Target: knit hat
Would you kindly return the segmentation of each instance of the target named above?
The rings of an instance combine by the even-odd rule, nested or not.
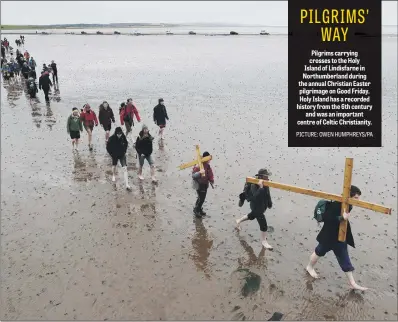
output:
[[[72,110],[73,111],[78,110],[78,108],[77,107],[73,107]]]
[[[144,124],[143,123],[142,130],[147,129],[148,129],[148,126],[147,126]]]
[[[207,152],[204,152],[202,156],[203,158],[211,155],[210,154],[210,153],[206,151]]]
[[[116,127],[115,130],[115,134],[119,134],[124,132],[123,131],[121,127]]]
[[[160,102],[158,103],[164,102],[163,98],[159,98],[158,102]]]

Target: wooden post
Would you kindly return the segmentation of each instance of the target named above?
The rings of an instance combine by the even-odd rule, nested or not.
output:
[[[342,216],[344,212],[348,212],[349,208],[349,205],[348,200],[350,197],[351,182],[352,178],[353,163],[353,159],[351,158],[346,158],[344,175],[343,192],[342,197],[343,197],[341,210],[341,214]],[[340,242],[344,242],[346,239],[346,237],[348,222],[347,220],[344,220],[340,222],[339,230],[338,239]]]
[[[196,149],[197,161],[201,172],[204,168],[203,165],[201,158],[202,160],[201,152],[200,154],[200,149],[199,145],[196,145]],[[205,176],[205,173],[202,173],[202,177]]]

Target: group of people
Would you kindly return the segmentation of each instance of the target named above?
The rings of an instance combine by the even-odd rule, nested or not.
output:
[[[49,95],[50,90],[54,83],[58,83],[58,72],[57,65],[53,59],[49,65],[44,64],[40,74],[38,87],[36,82],[37,76],[36,72],[37,64],[35,60],[26,49],[23,54],[17,48],[15,57],[14,59],[12,47],[10,48],[8,40],[5,38],[2,42],[2,49],[1,66],[3,78],[4,80],[17,79],[22,75],[25,80],[28,91],[31,98],[35,98],[39,90],[43,90],[46,102],[50,102]],[[24,36],[19,36],[21,37],[15,41],[19,41],[24,45]],[[10,51],[10,57],[7,61],[6,52]],[[50,72],[52,75],[53,82],[50,80]]]
[[[150,133],[148,127],[144,124],[135,141],[129,138],[132,134],[132,130],[135,124],[134,121],[141,122],[140,113],[130,97],[126,102],[121,103],[119,109],[119,117],[121,126],[125,126],[126,135],[123,131],[122,127],[116,127],[113,135],[111,136],[112,123],[115,123],[115,116],[113,111],[107,101],[103,101],[99,106],[98,116],[87,102],[80,111],[75,106],[72,110],[72,114],[68,117],[67,124],[67,131],[72,141],[72,149],[77,152],[80,138],[80,133],[85,129],[88,136],[88,147],[91,152],[93,149],[92,138],[94,127],[101,125],[105,133],[105,142],[107,151],[111,157],[112,161],[112,181],[115,182],[116,178],[116,167],[119,162],[124,172],[124,176],[126,188],[130,190],[131,188],[128,182],[127,163],[126,155],[129,144],[129,140],[133,142],[133,147],[135,148],[139,162],[138,178],[144,181],[143,168],[146,160],[150,166],[151,178],[153,182],[157,182],[155,175],[155,167],[152,155],[153,151],[153,142],[154,138]],[[169,118],[164,104],[164,100],[160,98],[153,111],[153,118],[154,122],[159,128],[159,135],[161,140],[163,140],[163,133],[166,126],[166,122]]]

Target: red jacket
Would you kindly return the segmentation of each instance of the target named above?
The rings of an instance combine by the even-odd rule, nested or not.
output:
[[[96,115],[94,111],[92,110],[90,110],[90,113],[87,113],[85,109],[82,113],[81,111],[80,117],[82,121],[85,126],[90,126],[98,125],[98,120]]]
[[[138,122],[142,121],[141,120],[137,109],[132,103],[130,103],[126,105],[125,108],[120,111],[120,117],[121,125],[124,125],[125,119],[125,118],[130,117],[130,118],[133,122],[134,116],[134,114]]]
[[[199,180],[198,178],[197,180],[200,185],[208,185],[210,181],[210,183],[214,184],[214,177],[213,172],[211,168],[209,163],[203,163],[204,168],[205,172],[205,176],[200,176]],[[200,171],[200,170],[199,166],[195,166],[193,169],[192,173],[196,173]]]

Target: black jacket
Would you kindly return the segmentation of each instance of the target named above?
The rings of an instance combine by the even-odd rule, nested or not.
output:
[[[339,228],[340,223],[343,218],[341,215],[341,202],[331,202],[327,207],[323,216],[324,222],[323,226],[320,232],[317,237],[317,241],[324,246],[331,247],[338,242],[338,238]],[[347,244],[355,248],[353,236],[351,230],[350,223],[348,220],[346,240]],[[349,212],[351,211],[352,207],[350,204],[349,208]]]
[[[269,188],[267,185],[262,188],[255,184],[251,184],[251,189],[252,199],[250,203],[250,207],[253,213],[259,214],[263,214],[266,210],[268,208],[272,208],[272,201]]]
[[[29,66],[22,66],[21,71],[23,74],[28,74],[31,70]]]
[[[106,148],[109,154],[113,157],[123,157],[126,153],[128,146],[128,142],[125,135],[123,133],[120,139],[118,138],[116,134],[113,134],[108,140]]]
[[[155,124],[160,125],[165,125],[166,123],[166,119],[169,120],[167,113],[166,107],[163,105],[158,104],[158,105],[154,107],[153,117]]]
[[[39,89],[46,89],[46,90],[50,88],[51,85],[52,87],[52,83],[49,77],[49,75],[42,75],[39,79]]]
[[[147,137],[143,137],[143,131],[141,131],[138,136],[136,142],[135,147],[138,154],[141,155],[149,156],[152,154],[153,150],[153,139],[154,139],[148,132],[148,136]]]
[[[51,63],[51,65],[50,65],[52,69],[54,75],[57,75],[57,67],[56,63]]]
[[[114,114],[110,106],[109,105],[107,109],[104,108],[102,104],[101,104],[99,108],[99,115],[98,113],[99,123],[102,125],[107,125],[111,123],[112,122],[114,123],[115,121]]]

